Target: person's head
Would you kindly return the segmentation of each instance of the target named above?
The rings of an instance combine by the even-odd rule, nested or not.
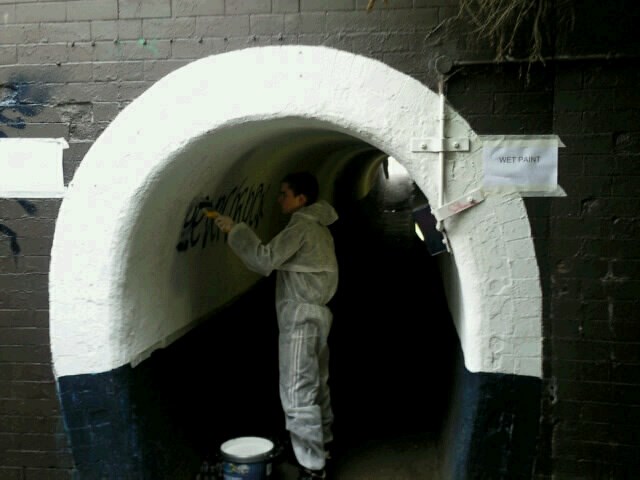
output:
[[[292,213],[304,206],[311,205],[317,200],[319,193],[319,186],[316,177],[310,173],[306,172],[295,172],[287,174],[282,180],[279,197],[279,201],[283,213],[287,214]]]

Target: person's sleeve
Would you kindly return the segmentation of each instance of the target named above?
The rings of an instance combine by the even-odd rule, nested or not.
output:
[[[250,270],[265,276],[269,275],[272,271],[277,269],[293,256],[300,248],[304,239],[304,232],[299,226],[289,225],[273,238],[268,244],[264,245],[252,229],[246,223],[238,223],[230,232],[228,238],[228,244],[234,252]]]

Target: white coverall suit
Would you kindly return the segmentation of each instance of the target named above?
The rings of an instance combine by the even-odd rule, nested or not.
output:
[[[332,206],[322,200],[293,212],[288,225],[265,246],[250,227],[244,223],[236,224],[228,236],[228,244],[249,269],[265,276],[277,269],[276,292],[276,307],[279,330],[279,362],[280,396],[286,419],[286,428],[290,432],[293,449],[299,464],[311,469],[322,469],[325,465],[325,455],[324,444],[332,440],[331,427],[333,420],[328,382],[329,351],[327,341],[332,322],[332,313],[326,305],[336,292],[338,281],[338,268],[332,235],[327,227],[339,218]]]

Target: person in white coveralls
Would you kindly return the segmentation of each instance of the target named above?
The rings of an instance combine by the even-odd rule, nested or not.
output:
[[[338,284],[338,267],[332,234],[328,228],[339,217],[331,204],[318,199],[319,187],[316,177],[306,171],[287,174],[282,180],[278,200],[283,213],[291,216],[287,226],[265,245],[246,223],[236,223],[230,216],[219,215],[214,222],[227,235],[227,243],[248,269],[266,276],[277,270],[276,287],[276,308],[279,331],[279,372],[280,396],[294,454],[300,466],[299,479],[326,478],[325,464],[326,458],[325,445],[333,440],[331,427],[333,419],[328,381],[329,351],[327,341],[333,318],[332,313],[327,304],[335,294]]]

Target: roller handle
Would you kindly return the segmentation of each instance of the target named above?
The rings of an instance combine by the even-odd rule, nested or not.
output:
[[[213,219],[217,218],[221,214],[212,208],[212,203],[209,201],[203,201],[198,204],[199,209],[203,210],[204,213],[206,217]]]

